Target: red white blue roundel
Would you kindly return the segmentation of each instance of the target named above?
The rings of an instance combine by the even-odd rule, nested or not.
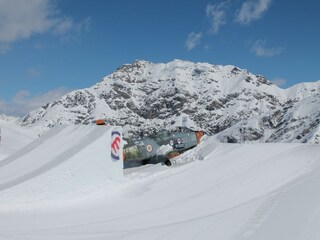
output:
[[[147,149],[148,152],[152,152],[153,149],[151,145],[147,145],[146,149]]]
[[[112,131],[111,138],[111,157],[113,161],[117,161],[120,160],[121,148],[121,133],[118,131]]]

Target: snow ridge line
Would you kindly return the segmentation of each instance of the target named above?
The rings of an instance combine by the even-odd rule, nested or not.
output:
[[[82,149],[84,148],[91,143],[91,139],[95,138],[96,139],[100,137],[105,132],[101,131],[91,131],[83,138],[84,140],[80,142],[71,148],[63,152],[57,156],[51,161],[42,166],[37,169],[30,172],[8,182],[0,184],[0,191],[2,191],[12,187],[19,184],[36,177],[50,170],[66,161],[78,152],[78,149]],[[10,162],[5,163],[7,164],[15,160],[10,158]],[[60,129],[58,131],[62,131],[64,128]],[[32,150],[34,146],[30,149],[30,151]]]
[[[65,129],[66,125],[59,125],[55,127],[55,131],[49,131],[47,132],[42,136],[23,148],[23,151],[21,151],[21,150],[6,158],[0,162],[0,168],[18,159],[23,156],[27,153],[30,152],[36,148],[41,144],[52,137],[58,134],[64,129]]]

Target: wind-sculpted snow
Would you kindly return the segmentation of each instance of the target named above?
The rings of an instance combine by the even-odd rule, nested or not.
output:
[[[320,82],[299,84],[287,89],[281,89],[264,77],[230,65],[224,66],[175,60],[165,64],[159,64],[143,61],[136,61],[131,64],[124,65],[92,87],[71,92],[60,99],[28,114],[23,120],[22,125],[32,126],[42,129],[48,129],[55,125],[68,123],[75,124],[89,124],[93,119],[106,118],[110,125],[119,125],[124,127],[126,136],[132,136],[142,131],[151,132],[181,124],[181,116],[187,116],[195,129],[202,129],[211,135],[219,134],[217,140],[224,142],[300,142],[319,143],[320,139],[319,125],[320,119],[319,107],[320,103]]]
[[[320,195],[318,191],[320,180],[320,146],[311,144],[219,144],[212,138],[208,138],[194,149],[176,158],[177,162],[187,159],[187,163],[169,168],[161,164],[125,169],[125,179],[121,182],[103,182],[103,186],[87,191],[87,187],[92,181],[100,186],[97,175],[93,174],[82,183],[83,190],[77,189],[78,193],[63,191],[57,192],[48,185],[47,192],[53,191],[51,195],[43,195],[44,188],[30,190],[31,180],[21,184],[21,189],[16,186],[0,191],[0,239],[33,239],[63,240],[85,239],[96,240],[139,239],[192,240],[190,239],[248,240],[265,239],[318,240],[320,219]],[[44,172],[46,180],[60,179],[61,175],[55,175],[59,171],[51,172]],[[87,160],[88,156],[79,154],[78,163]],[[69,180],[78,178],[77,174],[70,174]],[[20,168],[19,172],[23,172],[25,168]],[[43,182],[38,178],[39,183]]]

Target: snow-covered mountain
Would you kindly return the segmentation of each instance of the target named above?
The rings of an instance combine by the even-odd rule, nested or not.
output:
[[[18,123],[19,119],[19,118],[11,116],[8,116],[4,114],[0,114],[0,121],[4,122],[13,123]]]
[[[46,129],[58,124],[90,124],[94,119],[106,118],[109,124],[123,126],[127,136],[142,130],[149,132],[181,125],[182,119],[188,119],[187,126],[204,129],[208,134],[214,135],[221,142],[303,142],[320,143],[320,81],[311,83],[302,83],[287,89],[281,89],[264,77],[230,65],[224,66],[175,60],[165,64],[157,64],[145,61],[136,61],[131,64],[124,65],[92,87],[71,92],[56,101],[50,103],[28,114],[22,121],[22,125],[33,126],[37,128]]]

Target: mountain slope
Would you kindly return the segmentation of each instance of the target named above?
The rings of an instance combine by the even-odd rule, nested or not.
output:
[[[22,125],[29,125],[39,128],[46,129],[58,124],[70,123],[75,124],[87,124],[98,118],[106,118],[109,124],[123,126],[126,134],[131,135],[143,130],[149,132],[181,125],[181,116],[189,117],[189,123],[192,127],[204,129],[208,134],[216,134],[216,138],[223,142],[244,142],[248,141],[271,142],[309,142],[318,143],[320,139],[319,133],[320,112],[318,108],[320,104],[320,82],[300,84],[288,89],[280,89],[264,77],[230,65],[224,66],[175,60],[166,64],[159,64],[143,61],[136,61],[131,64],[124,65],[92,87],[71,92],[60,99],[30,113],[22,120]]]

